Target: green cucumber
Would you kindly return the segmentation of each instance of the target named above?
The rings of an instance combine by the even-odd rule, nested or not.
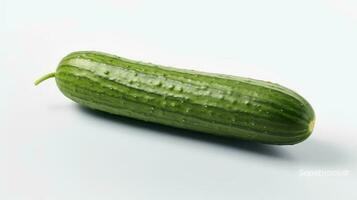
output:
[[[306,139],[312,132],[315,120],[314,111],[306,100],[291,90],[274,83],[240,77],[186,70],[140,62],[104,53],[91,51],[81,51],[71,53],[62,59],[56,71],[45,76],[36,81],[36,85],[49,78],[55,77],[57,85],[63,94],[74,101],[90,108],[114,114],[166,125],[227,137],[236,138],[270,144],[296,144]]]

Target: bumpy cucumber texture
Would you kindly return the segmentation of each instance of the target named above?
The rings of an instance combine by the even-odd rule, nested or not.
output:
[[[86,51],[72,53],[63,58],[55,72],[44,76],[35,82],[36,85],[49,78],[54,77],[60,90],[65,96],[82,105],[90,108],[114,114],[151,122],[227,137],[241,139],[270,144],[296,144],[306,139],[312,132],[315,120],[314,111],[308,102],[298,94],[282,86],[268,82],[239,77],[179,69],[140,62],[100,52]]]

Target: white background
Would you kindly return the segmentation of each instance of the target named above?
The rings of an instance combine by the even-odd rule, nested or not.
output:
[[[357,89],[357,0],[288,0],[212,1],[116,0],[90,1],[0,0],[0,199],[8,200],[17,199],[51,200],[60,199],[127,199],[282,199],[357,199],[356,117]],[[187,131],[149,124],[119,117],[113,117],[84,109],[64,97],[57,88],[53,78],[34,88],[33,81],[42,75],[55,70],[60,58],[75,50],[99,50],[138,60],[167,65],[204,71],[252,77],[280,83],[297,91],[313,105],[317,116],[316,128],[311,137],[303,143],[292,146],[273,146],[221,140]]]

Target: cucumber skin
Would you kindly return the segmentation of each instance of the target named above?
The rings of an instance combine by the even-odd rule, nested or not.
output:
[[[315,117],[313,109],[307,101],[293,91],[279,85],[264,81],[232,76],[179,69],[135,61],[100,52],[88,51],[72,52],[61,60],[55,74],[56,82],[61,92],[70,99],[86,107],[114,114],[151,122],[227,137],[236,138],[267,144],[296,144],[310,136],[314,125]]]

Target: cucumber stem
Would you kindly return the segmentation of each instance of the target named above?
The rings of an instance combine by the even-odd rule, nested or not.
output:
[[[42,82],[50,78],[55,77],[55,74],[57,73],[53,72],[48,74],[47,74],[41,77],[34,82],[34,83],[36,86]]]

